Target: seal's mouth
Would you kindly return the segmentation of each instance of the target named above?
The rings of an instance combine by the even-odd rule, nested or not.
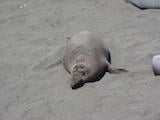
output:
[[[71,84],[71,88],[74,89],[76,89],[82,87],[84,85],[84,81],[83,80],[79,80],[77,83]]]

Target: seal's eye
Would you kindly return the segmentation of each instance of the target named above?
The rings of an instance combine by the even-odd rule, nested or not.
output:
[[[82,72],[82,76],[85,76],[85,72]]]
[[[82,65],[79,66],[80,69],[84,69],[84,66]]]

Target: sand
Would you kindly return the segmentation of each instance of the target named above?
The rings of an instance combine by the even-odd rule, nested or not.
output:
[[[160,77],[155,77],[152,71],[150,53],[159,52],[160,44],[160,10],[140,10],[130,4],[125,3],[123,0],[1,0],[0,3],[0,120],[160,120]],[[82,30],[88,30],[96,33],[104,39],[111,51],[113,66],[127,68],[130,72],[126,74],[117,75],[106,73],[105,75],[100,81],[86,84],[79,89],[73,91],[70,87],[70,77],[61,64],[57,63],[63,54],[63,47],[66,43],[66,37],[69,37]]]

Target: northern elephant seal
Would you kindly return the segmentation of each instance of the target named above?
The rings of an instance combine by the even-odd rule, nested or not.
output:
[[[160,75],[160,55],[158,54],[153,54],[151,55],[152,59],[152,66],[153,72],[155,75],[156,76]]]
[[[93,82],[101,79],[105,73],[106,71],[110,73],[116,73],[118,74],[123,72],[127,72],[127,70],[120,68],[113,68],[110,63],[111,63],[110,53],[108,49],[108,48],[105,47],[101,39],[99,38],[95,35],[88,31],[82,31],[70,38],[68,38],[65,54],[63,59],[63,63],[64,67],[69,74],[71,74],[72,78],[71,79],[71,85],[72,89],[75,89],[80,87],[83,86],[84,83],[89,82]]]
[[[160,0],[124,0],[127,2],[132,4],[137,7],[141,9],[159,9],[160,7]]]

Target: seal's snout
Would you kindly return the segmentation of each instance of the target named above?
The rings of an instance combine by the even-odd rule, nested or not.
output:
[[[83,82],[87,79],[85,78],[86,74],[86,69],[85,65],[81,64],[76,64],[73,68],[73,70],[71,82],[71,87],[72,89],[76,89],[82,87],[83,86],[85,82]]]
[[[82,87],[84,85],[84,81],[83,80],[79,80],[79,81],[71,83],[71,87],[72,89],[76,89]]]

